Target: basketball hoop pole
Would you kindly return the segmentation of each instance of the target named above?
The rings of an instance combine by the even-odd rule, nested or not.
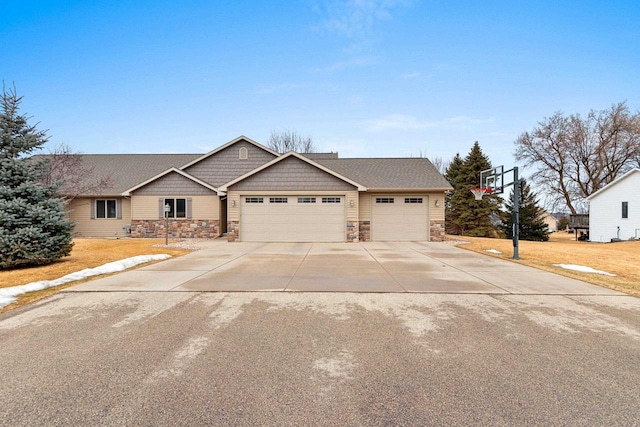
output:
[[[514,167],[513,170],[514,183],[513,210],[513,248],[513,260],[519,260],[519,209],[520,183],[518,173],[518,167]]]
[[[480,188],[488,188],[487,193],[491,194],[492,192],[498,194],[502,193],[505,186],[513,185],[514,189],[513,196],[512,225],[513,247],[513,260],[519,260],[519,220],[520,188],[519,171],[517,166],[510,170],[504,171],[502,166],[480,172]],[[513,182],[505,184],[504,179],[505,174],[513,172]]]

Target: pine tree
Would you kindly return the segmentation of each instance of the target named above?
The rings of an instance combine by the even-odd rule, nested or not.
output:
[[[458,152],[456,155],[450,163],[445,172],[444,176],[454,188],[454,191],[447,193],[445,200],[445,229],[447,233],[457,235],[461,234],[460,226],[458,225],[460,214],[459,206],[453,203],[453,197],[456,189],[461,178],[462,170],[464,163]]]
[[[547,224],[543,220],[544,210],[538,204],[539,202],[536,194],[532,192],[530,186],[525,179],[521,179],[519,189],[519,223],[520,227],[519,240],[540,241],[548,241],[549,237],[549,232]],[[508,201],[504,204],[507,211],[502,213],[503,223],[501,227],[507,238],[513,238],[513,219],[512,215],[514,199],[512,191]]]
[[[66,218],[64,201],[55,196],[55,186],[38,183],[44,171],[43,165],[27,157],[48,142],[45,133],[28,124],[28,117],[17,114],[22,98],[16,95],[15,89],[7,91],[3,86],[2,103],[0,114],[0,269],[47,264],[69,254],[72,247],[72,232],[73,224]]]
[[[496,228],[492,222],[492,218],[498,214],[502,199],[496,195],[485,195],[482,200],[476,201],[470,189],[478,186],[480,171],[492,168],[489,160],[483,153],[477,140],[463,161],[455,178],[455,182],[450,181],[454,189],[453,193],[450,198],[450,210],[453,214],[451,220],[451,229],[456,231],[460,234],[479,237],[497,237]]]

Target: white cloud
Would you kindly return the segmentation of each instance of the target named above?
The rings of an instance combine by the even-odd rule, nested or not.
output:
[[[344,1],[334,0],[316,2],[314,9],[323,17],[319,28],[346,38],[352,41],[351,51],[356,49],[360,50],[370,45],[376,37],[375,28],[379,22],[393,19],[393,13],[398,9],[411,3],[409,0],[350,0]]]

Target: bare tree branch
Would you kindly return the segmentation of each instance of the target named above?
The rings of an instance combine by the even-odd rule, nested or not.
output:
[[[57,184],[60,196],[70,201],[82,194],[97,194],[103,189],[112,186],[112,177],[105,175],[97,175],[94,167],[87,166],[83,163],[81,154],[73,151],[68,145],[61,144],[52,149],[45,158],[45,173],[41,181],[46,184]]]
[[[316,152],[315,146],[310,136],[303,136],[294,130],[283,130],[281,131],[272,131],[267,146],[271,149],[280,153],[285,153],[290,151],[294,151],[300,153],[311,153]]]
[[[632,114],[624,102],[612,105],[608,110],[592,111],[584,118],[579,115],[565,116],[559,112],[541,121],[533,131],[521,134],[516,141],[516,160],[524,161],[526,166],[536,166],[532,179],[546,195],[556,202],[562,198],[573,215],[586,207],[584,199],[614,180],[634,166],[640,158],[640,113]]]

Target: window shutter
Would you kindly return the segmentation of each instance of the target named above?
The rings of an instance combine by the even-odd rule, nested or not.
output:
[[[121,220],[122,218],[122,200],[120,200],[116,199],[116,216],[118,220]]]
[[[94,199],[90,199],[90,219],[92,219],[92,220],[96,218],[96,200]]]
[[[191,219],[192,217],[192,200],[191,198],[187,198],[186,201],[186,215],[187,219]]]
[[[163,198],[159,198],[159,218],[162,219],[163,219],[165,215],[164,212],[164,200]]]

